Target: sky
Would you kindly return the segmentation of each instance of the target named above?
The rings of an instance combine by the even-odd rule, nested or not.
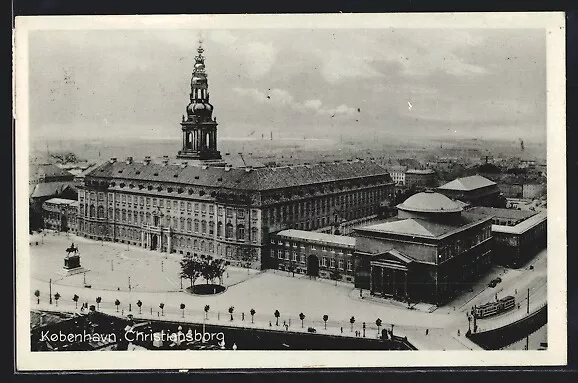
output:
[[[338,136],[363,138],[417,136],[443,138],[484,138],[533,141],[546,140],[546,45],[544,29],[385,29],[289,29],[249,30],[245,29],[177,30],[62,30],[32,31],[29,36],[29,103],[30,135],[32,139],[50,139],[179,138],[181,117],[189,101],[190,81],[199,35],[203,40],[211,101],[219,127],[219,137],[268,137],[271,131],[277,137],[334,138]]]

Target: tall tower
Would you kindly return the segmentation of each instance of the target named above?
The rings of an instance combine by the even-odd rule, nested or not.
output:
[[[194,69],[192,73],[191,85],[190,102],[186,109],[186,118],[183,114],[181,125],[182,129],[182,149],[178,153],[177,158],[182,159],[199,160],[211,162],[222,158],[220,153],[217,149],[217,125],[216,118],[212,118],[213,107],[209,101],[209,96],[207,76],[204,62],[205,58],[202,54],[204,51],[201,40],[199,40],[198,54],[195,58],[195,62]]]

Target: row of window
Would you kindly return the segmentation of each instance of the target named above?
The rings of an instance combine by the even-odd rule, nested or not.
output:
[[[337,262],[335,258],[322,257],[320,263],[319,267],[324,267],[335,268],[337,263],[337,267],[340,270],[344,270],[344,265],[348,266],[347,267],[347,271],[352,271],[353,263],[351,260],[344,261],[343,259],[338,259]],[[304,264],[306,263],[306,258],[305,254],[301,254],[298,256],[296,252],[289,253],[289,251],[277,250],[277,259],[282,260],[297,262]]]
[[[443,245],[438,248],[438,258],[442,261],[449,259],[462,253],[468,250],[491,237],[491,227],[487,226],[482,229],[475,234],[469,237],[463,238],[457,240],[452,243]]]

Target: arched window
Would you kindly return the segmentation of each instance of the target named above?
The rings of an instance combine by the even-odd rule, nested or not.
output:
[[[201,221],[201,232],[204,234],[206,234],[207,230],[207,224],[205,220]]]
[[[193,247],[195,250],[198,249],[198,241],[196,238],[193,242]]]
[[[217,244],[217,255],[222,255],[222,248],[220,244]]]
[[[115,211],[115,221],[119,221],[120,219],[120,209],[116,208]]]
[[[145,213],[141,212],[139,214],[140,219],[139,223],[142,224],[144,223],[144,214]]]
[[[126,211],[124,208],[122,211],[122,222],[126,222]]]
[[[187,238],[187,247],[189,247],[190,249],[191,245],[191,239],[189,238]]]
[[[132,212],[130,211],[128,211],[127,215],[127,219],[128,223],[132,223]]]
[[[218,222],[217,227],[217,235],[218,237],[222,237],[223,235],[223,226],[222,222]]]
[[[245,238],[245,230],[244,225],[240,224],[238,225],[237,226],[237,239],[240,240],[244,240]]]
[[[199,232],[199,221],[200,220],[196,219],[194,221],[194,230],[195,232]]]
[[[208,246],[209,252],[213,253],[214,249],[214,245],[213,242],[209,242]]]
[[[227,223],[226,228],[225,237],[228,238],[232,238],[233,236],[233,225],[231,223]]]
[[[180,218],[180,230],[183,231],[185,230],[185,220],[184,218]]]
[[[201,241],[201,249],[202,251],[206,251],[206,245],[205,241]]]
[[[146,217],[146,223],[149,224],[151,223],[151,217],[150,213],[147,212],[145,215]]]
[[[190,232],[191,232],[192,228],[192,221],[189,217],[187,220],[187,231]]]
[[[208,230],[209,228],[209,235],[214,235],[214,223],[213,221],[209,221]]]
[[[93,218],[95,217],[95,209],[94,205],[90,205],[90,217]]]
[[[122,237],[126,237],[126,230],[123,226],[123,228],[121,228],[121,235]]]
[[[178,229],[178,219],[175,217],[173,217],[172,220],[172,225],[171,225],[173,229]]]
[[[255,243],[258,242],[258,229],[254,227],[251,230],[251,242]]]
[[[84,205],[80,205],[79,208],[79,212],[80,216],[83,216],[84,214]]]
[[[109,208],[108,211],[108,218],[110,221],[113,217],[113,208]]]

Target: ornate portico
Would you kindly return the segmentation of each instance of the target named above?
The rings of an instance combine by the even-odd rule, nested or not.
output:
[[[144,248],[160,252],[165,252],[172,253],[172,228],[161,225],[164,214],[158,209],[152,212],[152,223],[144,223],[141,227],[141,246]]]
[[[412,260],[393,248],[387,252],[373,256],[370,262],[370,271],[371,275],[370,282],[370,291],[372,295],[377,295],[389,297],[395,297],[405,299],[409,296],[408,283],[408,275],[410,266]]]

